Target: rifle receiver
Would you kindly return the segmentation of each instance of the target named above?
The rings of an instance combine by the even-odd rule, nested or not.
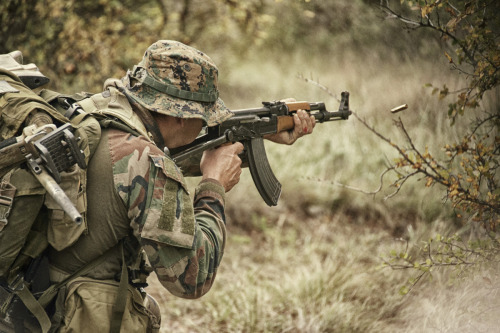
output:
[[[349,108],[349,91],[341,92],[341,99],[338,111],[332,112],[327,111],[324,102],[287,102],[281,101],[263,102],[263,107],[250,109],[232,110],[234,116],[220,124],[216,126],[206,128],[206,132],[188,145],[170,150],[175,163],[186,161],[192,157],[198,156],[198,160],[204,150],[216,147],[227,142],[242,142],[245,148],[241,156],[244,166],[248,166],[257,190],[268,206],[276,206],[280,196],[282,186],[273,173],[268,161],[263,140],[266,135],[273,134],[286,130],[294,129],[293,115],[299,110],[305,110],[319,122],[342,120],[348,119],[352,112]],[[201,174],[199,167],[195,169],[186,164],[181,166],[190,169],[189,174],[196,177]]]

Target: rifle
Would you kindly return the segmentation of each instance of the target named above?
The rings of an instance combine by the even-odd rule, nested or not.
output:
[[[86,164],[83,152],[78,148],[77,139],[73,134],[74,129],[70,124],[66,124],[58,128],[53,124],[47,124],[42,126],[32,125],[25,127],[22,135],[8,139],[0,143],[0,170],[7,170],[15,166],[26,162],[32,173],[46,190],[61,207],[70,218],[77,224],[81,224],[83,219],[79,212],[58,184],[61,180],[60,172],[66,171],[77,163],[82,168],[86,168]],[[6,197],[2,199],[6,199],[13,200]]]
[[[0,178],[9,170],[14,167],[26,163],[32,173],[46,190],[76,224],[81,224],[84,219],[58,184],[61,180],[60,173],[68,170],[77,163],[81,168],[86,168],[85,158],[77,143],[78,139],[74,137],[74,128],[68,123],[58,128],[52,122],[50,116],[37,107],[36,101],[31,100],[34,109],[30,114],[30,121],[26,120],[22,135],[8,138],[0,142]],[[48,83],[49,79],[41,73],[35,64],[23,64],[23,57],[21,51],[14,51],[7,54],[0,54],[0,69],[9,71],[1,73],[9,76],[14,73],[28,89],[36,89]],[[15,191],[8,196],[0,194],[0,204],[11,207]],[[0,87],[0,93],[19,93],[19,90],[15,89],[7,83]],[[8,208],[6,216],[10,212]]]
[[[339,110],[335,112],[328,112],[323,102],[312,103],[308,102],[263,102],[263,107],[250,109],[233,110],[234,116],[221,124],[206,128],[205,133],[201,135],[190,144],[170,150],[171,156],[174,161],[182,165],[182,162],[200,155],[204,151],[221,145],[228,142],[241,142],[244,146],[244,151],[240,156],[244,167],[248,166],[255,185],[259,193],[268,206],[273,206],[277,205],[281,192],[281,185],[273,173],[268,161],[263,140],[264,135],[276,133],[294,128],[293,114],[300,109],[307,111],[320,123],[328,121],[346,120],[351,114],[349,107],[349,92],[342,92]]]

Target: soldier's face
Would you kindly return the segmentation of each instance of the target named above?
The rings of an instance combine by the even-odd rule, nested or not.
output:
[[[158,126],[163,136],[165,144],[169,149],[180,147],[188,144],[195,140],[201,130],[204,122],[200,119],[179,118],[155,113],[154,116]]]
[[[200,132],[203,126],[203,121],[200,119],[188,119],[184,118],[183,121],[184,121],[184,125],[182,130],[180,131],[183,138],[182,138],[185,143],[184,143],[179,146],[182,146],[190,143],[194,141]]]

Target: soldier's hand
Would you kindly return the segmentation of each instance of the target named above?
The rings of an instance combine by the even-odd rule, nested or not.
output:
[[[278,133],[264,136],[264,138],[277,143],[291,145],[298,139],[303,136],[312,133],[314,128],[316,124],[316,120],[314,116],[310,116],[306,111],[302,110],[298,110],[293,116],[294,124],[294,128],[290,130],[286,130]],[[291,102],[296,101],[293,99],[286,99],[285,102]]]
[[[203,154],[200,164],[200,168],[204,179],[210,178],[219,181],[225,189],[226,192],[230,191],[239,181],[242,170],[241,169],[241,164],[242,162],[238,155],[243,151],[243,145],[238,142],[236,143],[222,146],[214,149],[206,150]]]

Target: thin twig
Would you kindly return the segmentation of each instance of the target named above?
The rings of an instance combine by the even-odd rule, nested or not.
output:
[[[318,87],[329,95],[334,98],[339,102],[340,102],[340,98],[339,100],[338,95],[333,92],[327,87],[314,80],[306,78],[302,74],[298,74],[297,76],[298,78],[303,80],[308,83],[310,83]]]

